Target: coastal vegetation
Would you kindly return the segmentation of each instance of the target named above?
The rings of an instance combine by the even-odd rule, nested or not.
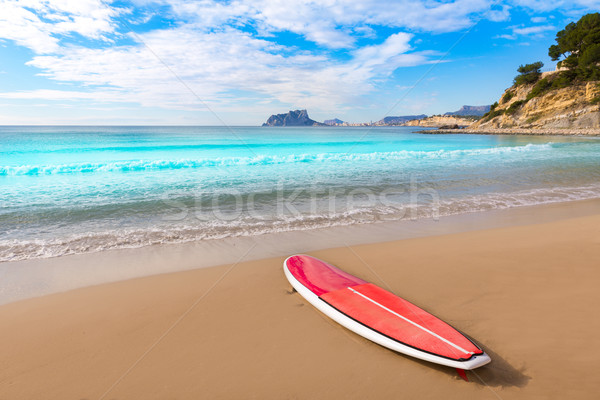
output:
[[[556,43],[549,48],[549,55],[554,62],[562,58],[558,63],[558,67],[566,69],[560,73],[565,77],[574,80],[600,80],[600,69],[598,65],[600,62],[600,13],[586,14],[576,23],[570,23],[556,35]]]
[[[507,90],[501,99],[501,103],[506,103],[514,96],[514,92],[511,90]],[[497,101],[496,103],[493,103],[497,106],[498,105]]]
[[[518,86],[537,82],[541,75],[541,69],[544,64],[540,61],[534,63],[518,66],[520,67],[516,70],[520,73],[514,79],[514,85]]]

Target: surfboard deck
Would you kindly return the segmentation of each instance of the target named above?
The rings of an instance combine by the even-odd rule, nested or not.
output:
[[[374,342],[395,351],[427,361],[460,369],[470,370],[486,364],[491,361],[488,355],[471,340],[447,323],[409,302],[378,286],[363,280],[321,260],[307,255],[293,255],[284,260],[284,273],[295,290],[320,311],[345,327]]]

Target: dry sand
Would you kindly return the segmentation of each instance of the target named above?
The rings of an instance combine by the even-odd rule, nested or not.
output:
[[[592,216],[545,223],[324,250],[310,253],[388,289],[442,318],[480,343],[493,360],[489,365],[467,374],[471,382],[463,382],[453,369],[430,364],[395,353],[363,339],[326,318],[291,290],[281,268],[283,257],[161,275],[84,288],[0,306],[0,399],[162,399],[239,398],[275,399],[290,398],[395,398],[496,399],[597,398],[600,391],[600,317],[600,213]]]

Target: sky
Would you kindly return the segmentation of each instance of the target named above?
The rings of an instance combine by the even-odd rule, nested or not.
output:
[[[519,65],[542,60],[546,71],[556,67],[546,54],[557,32],[586,13],[600,11],[600,0],[512,0],[508,1],[452,0],[239,0],[233,1],[193,0],[0,0],[0,124],[137,125],[259,125],[272,114],[307,108],[310,117],[318,121],[335,118],[350,122],[369,122],[393,115],[438,114],[457,110],[463,105],[493,104],[510,85]]]

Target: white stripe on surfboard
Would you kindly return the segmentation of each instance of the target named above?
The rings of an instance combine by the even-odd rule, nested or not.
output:
[[[410,323],[428,333],[442,341],[465,353],[474,354],[474,353],[466,350],[454,343],[431,331],[426,328],[403,316],[397,313],[374,300],[352,288],[348,286],[348,289],[354,293],[359,295],[378,306],[383,309],[396,316]]]

